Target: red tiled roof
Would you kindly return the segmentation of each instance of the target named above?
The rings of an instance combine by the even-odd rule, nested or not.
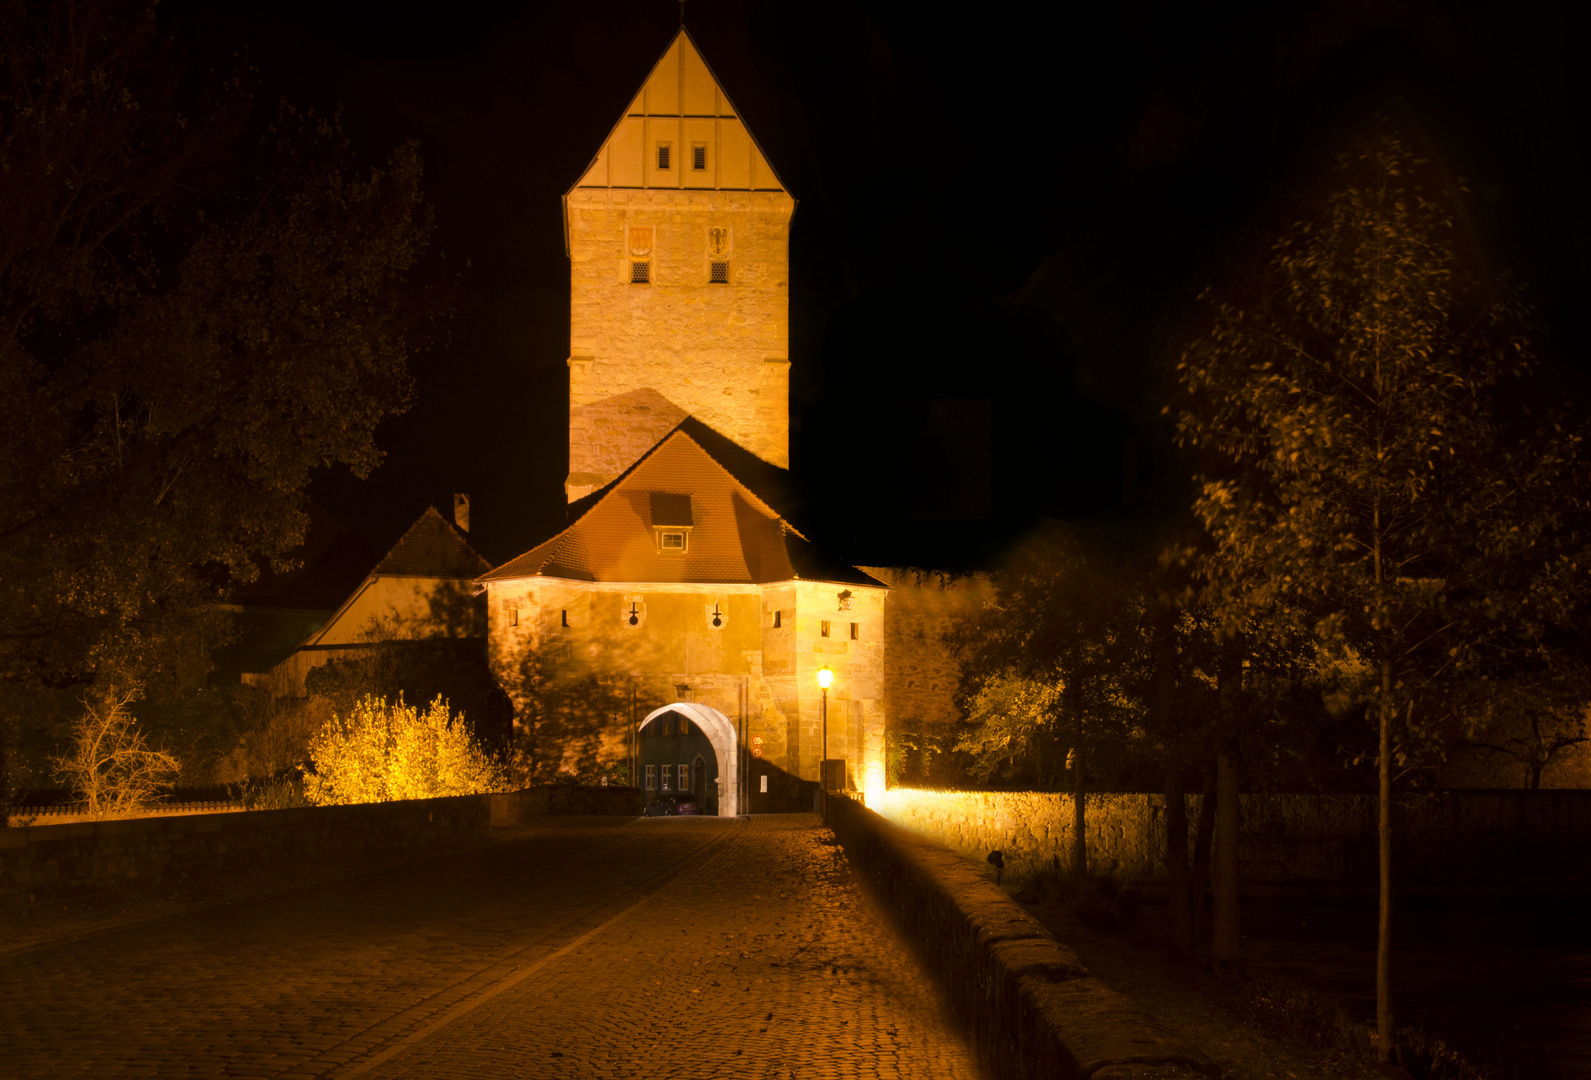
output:
[[[490,569],[490,564],[472,548],[462,532],[445,520],[435,508],[431,507],[416,521],[371,572],[378,575],[400,575],[471,579]]]
[[[571,526],[538,547],[476,579],[490,581],[540,575],[594,581],[762,583],[796,578],[785,542],[791,528],[776,513],[686,433],[677,429],[607,488]],[[687,551],[680,553],[658,551],[657,527],[690,525]]]

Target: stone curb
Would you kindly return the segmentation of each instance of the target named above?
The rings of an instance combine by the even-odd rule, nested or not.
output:
[[[919,944],[925,961],[947,987],[954,1009],[971,1030],[980,1052],[1003,1080],[1217,1080],[1221,1068],[1123,996],[1092,977],[1072,951],[965,860],[927,840],[900,829],[850,798],[829,796],[828,822],[850,859],[908,937]]]

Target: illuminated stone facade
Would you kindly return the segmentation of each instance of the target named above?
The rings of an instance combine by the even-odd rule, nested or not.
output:
[[[516,705],[521,766],[537,781],[625,762],[640,775],[670,737],[714,747],[712,799],[719,813],[810,808],[821,768],[826,700],[827,756],[846,763],[840,787],[883,792],[887,588],[855,567],[831,565],[725,464],[735,455],[708,453],[703,430],[776,469],[788,469],[788,242],[794,204],[682,29],[564,204],[567,250],[571,261],[570,470],[566,485],[573,523],[563,532],[477,579],[486,588],[492,665]],[[826,698],[816,677],[823,666],[834,672]]]
[[[686,34],[680,32],[584,175],[564,198],[566,245],[571,264],[570,469],[565,491],[571,503],[610,482],[687,416],[693,416],[772,465],[788,469],[788,240],[794,204]]]

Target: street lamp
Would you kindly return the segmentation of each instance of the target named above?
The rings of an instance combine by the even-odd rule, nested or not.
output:
[[[833,671],[826,666],[817,671],[817,680],[822,692],[821,716],[822,722],[822,750],[820,760],[820,798],[823,820],[827,822],[827,770],[828,750],[827,727],[827,692],[833,680]]]

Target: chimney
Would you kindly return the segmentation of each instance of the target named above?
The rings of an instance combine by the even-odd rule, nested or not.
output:
[[[469,496],[465,494],[453,494],[453,516],[455,525],[462,531],[467,533],[469,529]]]

